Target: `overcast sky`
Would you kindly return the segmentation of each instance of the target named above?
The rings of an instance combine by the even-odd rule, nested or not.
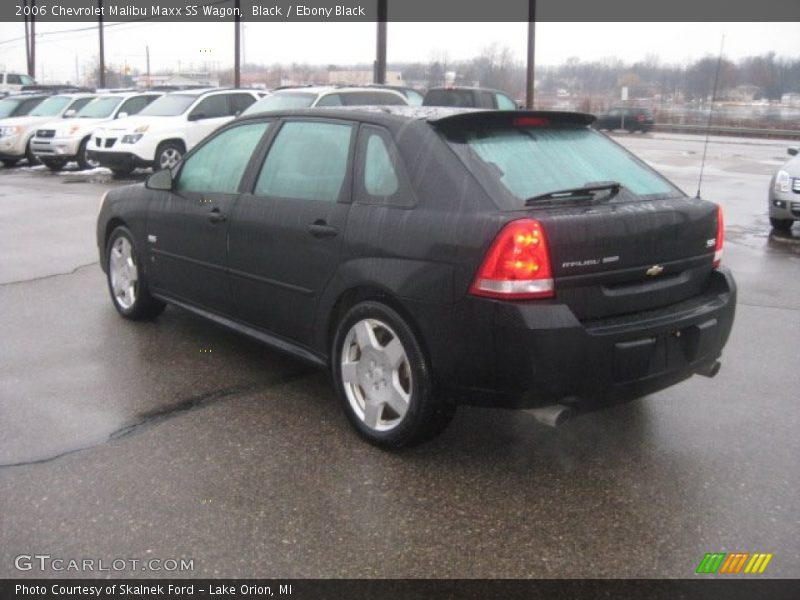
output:
[[[539,23],[536,34],[536,63],[544,65],[560,64],[573,55],[584,61],[613,57],[629,62],[640,60],[651,54],[668,63],[683,63],[719,51],[721,36],[725,35],[725,57],[733,59],[772,51],[781,56],[800,57],[800,23]],[[209,66],[231,67],[233,60],[233,23],[162,24],[129,23],[106,26],[106,62],[118,65],[126,63],[143,71],[145,67],[145,46],[149,44],[152,71],[181,68]],[[247,62],[340,64],[371,63],[375,53],[375,25],[356,23],[249,23],[244,29],[244,51]],[[388,28],[388,61],[426,61],[444,57],[450,60],[470,58],[492,43],[509,47],[518,59],[524,59],[526,50],[526,23],[389,23]],[[97,52],[96,28],[88,31],[37,36],[37,77],[41,79],[43,69],[46,81],[74,81],[76,57],[82,71]],[[24,42],[12,40],[25,35],[22,23],[0,23],[0,69],[25,71]],[[37,23],[37,34],[43,34],[81,27],[94,27],[97,23]]]

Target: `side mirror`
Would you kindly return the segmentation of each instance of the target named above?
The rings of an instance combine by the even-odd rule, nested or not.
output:
[[[191,121],[195,121],[205,119],[206,117],[205,113],[201,112],[196,112],[198,113],[193,113],[188,116],[188,120]]]
[[[787,154],[791,156],[797,156],[800,149],[797,147],[790,147],[788,148],[787,149]]]
[[[145,183],[145,187],[148,189],[160,191],[171,191],[173,187],[173,181],[171,169],[164,169],[159,171],[158,171],[148,177]]]
[[[75,109],[68,109],[64,114],[64,118],[72,118],[76,116],[77,112]]]
[[[129,116],[130,115],[126,112],[119,112],[116,118],[125,118]]]

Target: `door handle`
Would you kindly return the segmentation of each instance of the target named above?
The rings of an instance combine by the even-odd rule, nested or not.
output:
[[[219,208],[212,208],[208,215],[209,222],[216,223],[223,222],[226,220],[226,216],[221,212]]]
[[[308,225],[308,230],[314,237],[335,237],[338,233],[338,229],[329,225],[323,220],[318,220],[313,223]]]

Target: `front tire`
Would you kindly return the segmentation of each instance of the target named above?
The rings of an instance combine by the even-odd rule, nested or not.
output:
[[[108,259],[107,276],[107,281],[113,304],[122,317],[135,320],[155,317],[164,310],[165,304],[150,295],[146,275],[141,266],[142,262],[138,253],[132,233],[125,226],[119,226],[110,234],[106,247],[106,255]]]
[[[123,168],[115,167],[111,168],[112,173],[112,177],[116,179],[121,179],[129,176],[134,172],[134,167],[121,167]]]
[[[81,142],[76,159],[80,170],[84,170],[93,169],[99,167],[100,163],[94,160],[90,160],[87,155],[88,151],[89,138],[86,138]]]
[[[177,165],[185,152],[184,148],[176,142],[165,142],[160,144],[156,152],[156,161],[157,170],[170,169]]]
[[[445,428],[455,414],[454,406],[444,402],[434,394],[431,372],[417,336],[402,317],[393,308],[379,302],[367,301],[356,305],[348,311],[337,326],[331,354],[334,383],[345,413],[354,428],[369,442],[384,449],[394,450],[420,443],[436,435]]]
[[[66,164],[66,161],[57,159],[43,159],[43,163],[50,171],[57,172],[62,170]]]
[[[25,156],[28,164],[28,166],[35,166],[41,164],[41,161],[34,155],[31,144],[32,142],[32,137],[27,143]]]
[[[788,233],[791,229],[794,221],[791,219],[779,219],[770,217],[770,223],[773,229],[786,233]]]

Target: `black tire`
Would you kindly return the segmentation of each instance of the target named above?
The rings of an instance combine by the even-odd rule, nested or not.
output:
[[[186,152],[182,144],[172,141],[166,141],[168,142],[163,142],[158,146],[155,154],[154,167],[154,172],[166,168],[171,168],[175,165],[164,165],[167,156],[171,153],[177,153],[178,159],[179,161]]]
[[[449,424],[455,413],[455,406],[438,397],[435,392],[430,368],[417,336],[401,315],[386,304],[375,301],[366,301],[353,306],[339,322],[334,336],[331,354],[333,380],[345,414],[358,433],[369,442],[383,449],[395,450],[421,443],[437,435]],[[349,335],[353,326],[367,319],[388,326],[402,344],[410,376],[408,385],[410,389],[406,411],[397,424],[386,432],[366,425],[366,419],[357,413],[345,387],[342,371],[342,358]]]
[[[42,161],[45,166],[50,170],[56,172],[61,171],[64,167],[66,165],[66,161],[58,159],[43,159]]]
[[[81,143],[79,147],[78,152],[76,159],[80,170],[86,170],[90,169],[95,168],[96,165],[90,164],[87,157],[87,149],[90,138],[85,138]]]
[[[127,227],[119,226],[113,230],[107,241],[106,248],[106,257],[108,261],[106,277],[109,291],[114,306],[122,317],[129,319],[136,320],[152,318],[158,315],[164,310],[165,306],[163,302],[152,297],[149,291],[146,272],[142,268],[143,263],[137,249],[133,235]],[[114,291],[112,258],[111,254],[117,241],[122,239],[126,240],[131,249],[130,255],[137,273],[137,283],[133,302],[127,307],[117,296]]]
[[[111,169],[113,178],[117,179],[124,178],[130,176],[134,169],[134,167],[112,167]]]
[[[14,159],[4,159],[1,161],[5,168],[13,168],[18,162],[18,160]]]
[[[794,222],[792,219],[786,219],[770,218],[770,223],[773,229],[780,231],[785,233],[790,231]]]
[[[35,166],[41,164],[41,162],[34,154],[31,145],[32,141],[32,137],[28,142],[26,148],[26,152],[25,156],[28,164],[28,166]]]

